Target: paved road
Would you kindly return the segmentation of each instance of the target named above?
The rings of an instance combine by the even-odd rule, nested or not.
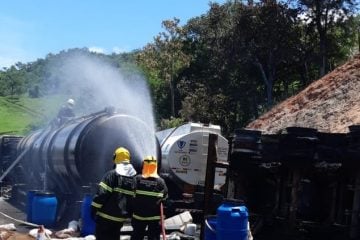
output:
[[[22,210],[15,206],[15,204],[11,203],[3,198],[4,197],[0,197],[0,225],[8,224],[12,223],[15,225],[16,229],[17,232],[21,232],[26,233],[31,229],[35,228],[34,227],[28,226],[22,223],[15,221],[17,220],[22,221],[26,221],[26,213]],[[10,217],[7,217],[2,214],[4,214]]]
[[[32,229],[34,229],[34,227],[25,225],[26,224],[13,220],[15,219],[21,221],[25,221],[26,223],[26,210],[23,210],[24,206],[23,204],[17,204],[16,202],[12,203],[13,202],[7,200],[2,197],[0,197],[0,225],[8,224],[12,223],[14,224],[16,228],[16,232],[22,234],[27,234]],[[125,226],[124,226],[122,230],[123,234],[128,234],[132,230],[131,226],[127,225]],[[199,235],[200,233],[198,228],[197,236],[193,238],[188,238],[191,239],[199,240]],[[129,239],[129,235],[121,236],[121,240]],[[49,229],[54,232],[61,229]],[[4,214],[5,214],[12,218],[9,218],[3,215]],[[172,234],[170,234],[168,239],[171,239]],[[175,239],[174,236],[176,235],[173,235],[173,239]]]

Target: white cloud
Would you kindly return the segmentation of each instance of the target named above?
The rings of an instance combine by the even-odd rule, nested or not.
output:
[[[92,46],[94,47],[90,47],[88,48],[90,52],[99,53],[105,54],[106,52],[107,51],[103,48],[99,47]]]
[[[106,49],[101,47],[92,46],[87,49],[91,52],[98,53],[107,54],[110,52]],[[122,53],[131,51],[128,49],[130,48],[124,47],[126,48],[122,47],[124,48],[116,46],[112,48],[111,53],[119,54]]]
[[[115,46],[114,48],[113,46],[112,52],[116,54],[124,53],[125,52],[129,52],[129,48],[125,47],[126,48],[120,48],[122,47]]]

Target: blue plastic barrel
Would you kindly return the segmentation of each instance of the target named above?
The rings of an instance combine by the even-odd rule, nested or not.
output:
[[[56,197],[54,193],[48,192],[35,192],[32,203],[32,222],[36,224],[43,225],[46,227],[52,227],[54,226],[56,222],[57,210],[57,206],[58,202]]]
[[[91,216],[91,206],[92,200],[93,198],[91,194],[85,194],[81,207],[81,217],[82,221],[81,232],[81,236],[93,235],[95,232],[95,223]]]
[[[205,237],[205,240],[216,240],[216,230],[217,220],[216,216],[210,216],[206,218],[205,219],[205,229],[204,233]]]
[[[225,201],[217,210],[217,223],[216,232],[217,240],[247,240],[248,230],[248,211],[246,207],[236,202],[230,201]]]
[[[27,197],[26,208],[27,220],[28,222],[32,222],[32,208],[33,198],[36,192],[39,192],[39,190],[31,190],[27,192]]]

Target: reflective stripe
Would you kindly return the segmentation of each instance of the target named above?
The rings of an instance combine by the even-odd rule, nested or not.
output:
[[[135,214],[133,214],[133,218],[137,219],[138,220],[150,221],[153,220],[160,220],[160,216],[143,217],[142,217]]]
[[[132,191],[121,188],[114,188],[114,191],[125,194],[133,196],[136,194]]]
[[[159,197],[163,197],[165,195],[162,193],[152,192],[148,191],[136,190],[135,194],[136,193],[137,194],[151,196]]]
[[[103,182],[100,182],[99,185],[106,190],[111,192],[114,190],[112,188],[107,185]]]
[[[111,216],[102,212],[97,212],[97,216],[98,215],[106,219],[112,220],[113,221],[122,222],[126,220],[126,218],[123,218]]]
[[[91,205],[97,208],[101,208],[102,206],[103,205],[95,202],[92,202]]]
[[[152,160],[144,159],[144,162],[151,163],[156,163],[158,161],[156,160]]]

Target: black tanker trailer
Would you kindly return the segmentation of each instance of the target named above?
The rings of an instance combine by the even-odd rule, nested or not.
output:
[[[160,147],[154,131],[147,123],[134,116],[119,112],[110,107],[99,112],[73,119],[60,126],[52,124],[42,129],[33,132],[17,141],[16,146],[16,157],[12,161],[14,166],[8,173],[3,182],[7,179],[17,188],[17,194],[21,192],[25,193],[31,190],[42,190],[54,192],[61,202],[70,201],[79,201],[86,192],[94,192],[96,186],[105,172],[113,168],[112,156],[116,147],[123,146],[131,151],[131,162],[139,173],[141,169],[141,163],[144,156],[149,155],[155,155],[161,163]]]

